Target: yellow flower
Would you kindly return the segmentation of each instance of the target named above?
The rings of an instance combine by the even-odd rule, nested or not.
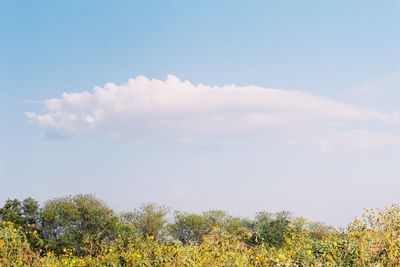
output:
[[[281,260],[284,260],[285,259],[285,255],[283,253],[279,253],[281,254],[278,254],[278,258]]]

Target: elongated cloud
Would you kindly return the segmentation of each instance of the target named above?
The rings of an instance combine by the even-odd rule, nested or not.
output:
[[[169,75],[166,80],[150,80],[142,76],[131,79],[125,84],[119,85],[108,83],[102,87],[95,87],[93,92],[63,93],[61,98],[44,100],[45,113],[41,114],[26,112],[27,118],[44,126],[52,128],[61,134],[75,136],[105,136],[129,138],[140,137],[196,138],[234,136],[242,137],[279,135],[291,142],[316,144],[329,151],[342,142],[345,147],[354,140],[357,148],[366,148],[400,143],[398,128],[400,117],[399,113],[386,113],[334,101],[303,92],[264,88],[255,86],[237,86],[233,85],[221,86],[194,85],[188,81],[182,81],[175,76]],[[370,129],[378,126],[394,128],[394,132],[371,132]],[[360,145],[360,135],[363,141]]]

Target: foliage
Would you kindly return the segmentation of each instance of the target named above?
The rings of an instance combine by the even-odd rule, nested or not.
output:
[[[122,215],[124,221],[132,224],[139,232],[143,238],[152,237],[157,239],[161,239],[163,237],[163,233],[164,227],[167,221],[166,221],[165,217],[168,212],[168,208],[163,206],[159,206],[154,203],[144,204],[140,209],[137,209],[132,212],[127,212]]]
[[[204,237],[210,233],[212,229],[216,227],[228,233],[234,234],[242,238],[250,236],[249,230],[247,227],[248,223],[246,220],[228,215],[223,211],[215,210],[211,210],[200,214],[185,213],[175,212],[174,221],[170,224],[168,231],[172,238],[174,238],[184,244],[198,244],[202,242]]]
[[[126,213],[118,217],[104,203],[89,195],[77,196],[57,199],[46,202],[37,219],[38,225],[31,230],[32,226],[23,222],[22,202],[8,201],[2,209],[2,221],[0,225],[0,266],[166,266],[316,266],[400,266],[400,207],[396,205],[381,210],[373,209],[365,211],[361,218],[355,220],[342,230],[338,230],[321,223],[310,222],[303,218],[296,218],[286,212],[272,214],[264,212],[260,213],[252,220],[233,217],[221,211],[210,211],[200,214],[182,213],[176,212],[172,221],[166,220],[167,208],[153,204],[145,205],[131,213]],[[35,236],[39,240],[44,239],[44,245],[39,248],[32,245],[28,240],[28,236]],[[57,232],[57,239],[49,239],[49,233]],[[85,242],[87,236],[95,242],[89,243]],[[90,245],[97,248],[87,253]],[[15,220],[13,222],[3,218]]]
[[[42,231],[43,237],[49,249],[58,252],[63,248],[69,248],[75,250],[79,254],[92,254],[97,253],[100,249],[101,242],[109,241],[113,239],[117,222],[117,217],[112,210],[101,201],[90,195],[78,195],[73,197],[58,198],[53,200],[47,201],[41,211]]]
[[[273,214],[264,211],[257,214],[255,219],[252,224],[253,232],[254,230],[253,239],[253,244],[265,244],[274,246],[279,247],[283,245],[285,236],[288,230],[288,226],[290,222],[290,213],[286,212],[281,212]]]
[[[12,199],[7,200],[2,208],[0,208],[0,221],[13,223],[13,225],[19,228],[23,228],[26,234],[26,238],[32,248],[37,250],[44,244],[38,233],[40,230],[39,221],[39,205],[37,201],[32,198],[25,198],[22,202],[16,199]]]
[[[32,251],[24,233],[21,226],[16,226],[13,222],[9,221],[3,221],[0,226],[0,266],[43,266],[42,260],[38,254]]]
[[[183,245],[190,244],[198,243],[202,241],[202,239],[207,233],[209,231],[208,226],[203,216],[196,214],[184,213],[176,212],[174,218],[174,222],[169,225],[169,232],[173,238],[179,240]]]
[[[7,200],[2,208],[0,208],[0,220],[5,221],[13,222],[16,226],[25,226],[29,224],[34,225],[32,224],[37,224],[39,212],[39,205],[37,201],[32,198],[25,198],[22,202],[17,199],[10,200],[12,199]]]

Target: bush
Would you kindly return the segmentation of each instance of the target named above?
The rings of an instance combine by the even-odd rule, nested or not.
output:
[[[264,212],[258,213],[254,220],[249,220],[230,216],[223,211],[210,211],[200,214],[176,213],[172,222],[166,220],[167,208],[153,204],[146,205],[134,212],[126,213],[119,217],[101,201],[90,195],[80,195],[72,197],[60,198],[46,202],[38,217],[23,215],[36,213],[22,211],[22,202],[11,200],[1,209],[2,221],[0,225],[0,266],[175,266],[351,266],[400,266],[400,207],[396,205],[380,210],[374,209],[365,211],[361,218],[355,220],[342,230],[338,230],[320,223],[312,223],[303,218],[296,218],[285,212],[273,214]],[[34,242],[28,240],[40,240],[43,234],[43,244],[37,248]],[[28,224],[25,218],[35,218],[37,225]],[[14,222],[3,220],[11,218]]]
[[[24,233],[21,231],[22,227],[16,228],[14,223],[7,221],[2,221],[0,228],[0,266],[43,266],[43,262],[38,254],[32,251]]]

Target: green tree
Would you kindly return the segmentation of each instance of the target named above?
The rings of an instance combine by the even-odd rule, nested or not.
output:
[[[15,225],[23,227],[29,224],[38,224],[39,205],[37,201],[30,197],[25,199],[21,202],[20,200],[16,199],[11,199],[7,200],[2,208],[0,208],[0,221],[9,221],[14,223]]]
[[[143,238],[152,237],[159,239],[163,238],[165,226],[167,222],[166,220],[166,216],[169,210],[166,206],[159,206],[154,203],[144,204],[140,209],[136,209],[132,212],[125,212],[122,216],[123,220],[130,223],[135,226],[137,230]]]
[[[207,224],[210,232],[213,227],[221,228],[224,231],[233,234],[237,234],[241,235],[248,231],[248,227],[249,223],[248,220],[233,216],[230,215],[224,211],[218,210],[208,210],[210,211],[202,212],[202,216],[206,224]]]
[[[46,202],[41,212],[42,227],[43,235],[50,249],[60,253],[63,248],[71,248],[78,254],[94,254],[98,252],[102,243],[113,239],[118,219],[114,212],[102,201],[91,195],[78,195],[54,199]]]
[[[24,220],[23,216],[22,203],[17,199],[8,199],[2,208],[0,208],[0,219],[3,221],[8,221],[12,222],[18,226],[20,226],[24,225]]]
[[[203,237],[211,233],[214,227],[218,228],[219,232],[226,232],[240,237],[246,240],[250,234],[248,227],[247,229],[248,222],[241,218],[231,216],[225,212],[220,210],[210,210],[199,214],[185,213],[175,212],[174,221],[168,226],[169,233],[173,238],[178,240],[183,244],[202,243]]]
[[[288,233],[291,214],[288,212],[284,211],[276,213],[271,213],[263,211],[256,214],[255,220],[250,224],[250,227],[253,231],[253,235],[252,242],[256,244],[260,244],[262,243],[278,247],[282,246],[284,242],[286,233]]]
[[[206,220],[205,216],[189,213],[184,213],[176,212],[174,216],[174,222],[169,225],[168,229],[170,235],[174,238],[178,240],[183,244],[194,243],[200,243],[204,235],[208,234],[210,227]]]
[[[221,227],[225,224],[228,217],[228,215],[225,211],[217,210],[208,210],[210,211],[203,212],[202,215],[207,224],[210,229],[213,227]]]
[[[32,249],[36,250],[40,249],[43,244],[43,242],[40,236],[41,230],[40,226],[39,213],[39,205],[37,201],[29,197],[21,201],[17,199],[12,199],[7,200],[2,208],[0,208],[0,221],[8,221],[14,223],[15,226],[23,228],[24,232],[26,233],[26,237]]]
[[[34,199],[29,197],[29,198],[24,199],[22,202],[22,211],[24,224],[25,226],[29,224],[32,225],[38,225],[39,223],[39,203]]]

